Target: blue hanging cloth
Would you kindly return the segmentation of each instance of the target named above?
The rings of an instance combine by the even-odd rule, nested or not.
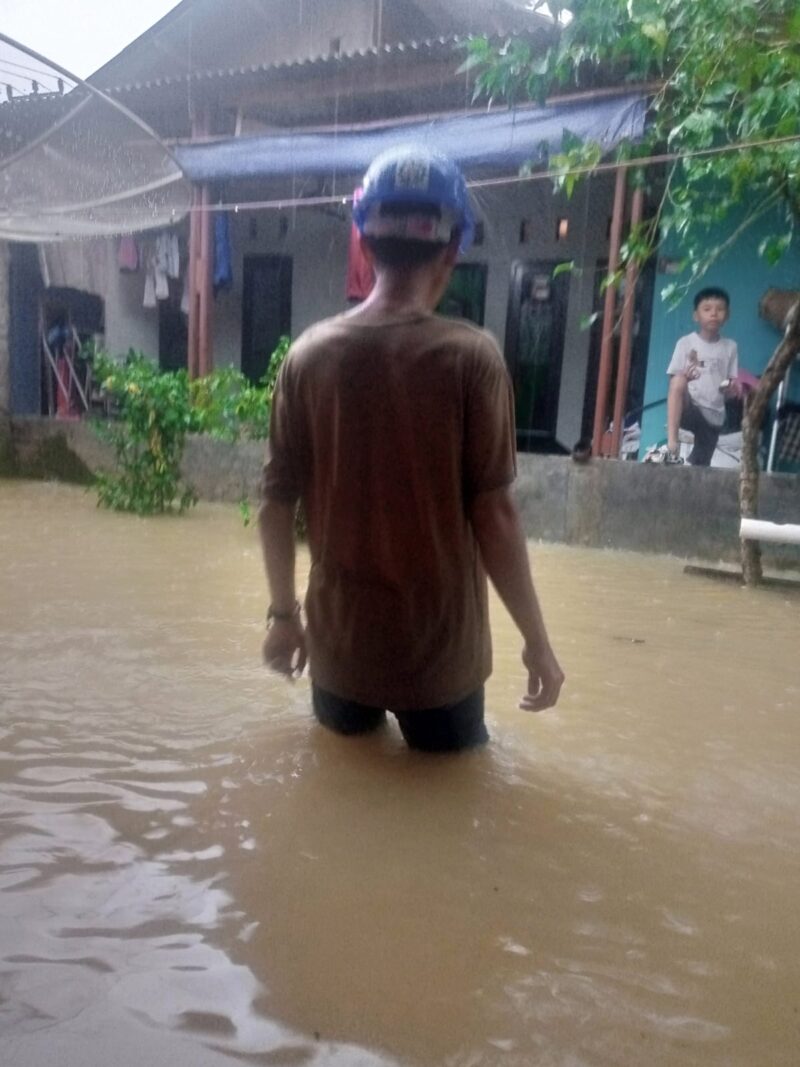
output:
[[[231,289],[233,282],[232,257],[230,239],[229,219],[227,211],[216,211],[214,218],[213,287],[215,295],[221,291]]]

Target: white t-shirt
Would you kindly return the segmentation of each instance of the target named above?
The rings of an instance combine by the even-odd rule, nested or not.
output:
[[[711,425],[719,427],[723,425],[725,416],[725,399],[720,387],[724,379],[734,379],[738,373],[738,351],[736,343],[729,338],[721,337],[714,342],[704,341],[696,331],[679,338],[666,373],[671,376],[677,373],[684,373],[690,365],[695,365],[700,372],[699,377],[688,382],[689,397]]]

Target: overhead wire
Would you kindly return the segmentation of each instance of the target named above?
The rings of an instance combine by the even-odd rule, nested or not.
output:
[[[744,142],[687,152],[668,153],[557,170],[545,170],[523,175],[511,175],[467,181],[468,189],[480,189],[514,185],[523,185],[531,182],[552,180],[569,175],[584,175],[593,176],[622,169],[639,169],[653,165],[679,161],[685,159],[706,157],[733,152],[781,145],[800,144],[800,134],[783,137]],[[230,211],[282,210],[335,205],[343,206],[352,202],[352,194],[340,195],[292,196],[260,200],[223,202],[191,205],[187,210],[196,213]]]
[[[16,68],[27,73],[33,74],[39,77],[52,77],[52,69],[48,67],[31,67],[30,65],[22,64],[7,58],[3,58],[0,62],[0,69],[10,68]]]
[[[9,85],[21,96],[34,95],[31,87],[33,82],[37,83],[40,89],[46,92],[59,91],[59,80],[64,81],[57,75],[45,73],[36,78],[32,78],[9,69],[0,64],[0,74],[14,81],[0,80],[0,85]],[[49,81],[55,84],[55,89],[48,89],[44,83]],[[65,90],[69,88],[65,84]]]

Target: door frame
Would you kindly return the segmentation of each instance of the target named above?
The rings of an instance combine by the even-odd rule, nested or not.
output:
[[[523,295],[523,281],[534,274],[548,274],[559,313],[556,317],[555,332],[555,347],[558,353],[557,358],[551,360],[547,389],[547,407],[550,429],[542,430],[516,428],[517,447],[521,451],[564,451],[557,443],[557,427],[566,325],[569,303],[569,288],[570,274],[566,271],[553,278],[553,271],[566,260],[515,259],[511,265],[511,277],[507,307],[504,355],[513,383],[515,378],[519,340],[519,316]]]

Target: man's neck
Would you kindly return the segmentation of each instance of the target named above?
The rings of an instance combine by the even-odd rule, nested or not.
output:
[[[441,269],[435,264],[411,271],[399,271],[379,270],[371,293],[359,308],[358,313],[387,315],[398,314],[429,313],[435,309],[441,297]]]

